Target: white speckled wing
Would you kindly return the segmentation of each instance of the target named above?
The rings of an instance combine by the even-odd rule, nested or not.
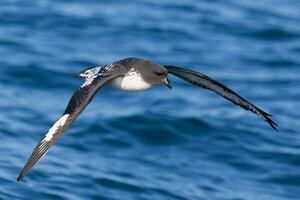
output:
[[[40,161],[50,148],[63,134],[72,124],[78,116],[90,102],[96,93],[99,88],[112,79],[125,74],[125,73],[121,65],[115,65],[111,67],[110,65],[108,69],[104,68],[98,72],[101,72],[90,77],[72,96],[64,113],[54,124],[40,141],[36,147],[33,151],[27,162],[21,171],[17,179],[18,181],[28,174],[31,169]]]

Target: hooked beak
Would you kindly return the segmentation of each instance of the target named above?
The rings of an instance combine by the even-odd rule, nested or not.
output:
[[[162,80],[165,85],[170,89],[172,89],[172,86],[170,80],[167,78],[165,78]]]

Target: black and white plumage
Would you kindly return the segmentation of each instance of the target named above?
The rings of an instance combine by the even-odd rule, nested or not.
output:
[[[165,66],[142,59],[138,58],[126,58],[105,66],[89,68],[79,73],[79,76],[85,79],[85,81],[81,87],[73,94],[64,113],[54,124],[40,141],[37,146],[33,151],[26,164],[21,171],[17,179],[18,181],[21,180],[48,151],[49,149],[72,124],[78,116],[90,102],[98,90],[107,83],[116,88],[128,91],[141,91],[152,87],[156,85],[167,85],[170,89],[172,87],[168,78],[168,73],[176,76],[192,84],[212,91],[222,96],[233,103],[256,114],[269,124],[274,130],[277,130],[277,124],[273,122],[270,115],[243,98],[229,88],[205,75],[197,72],[174,66]]]

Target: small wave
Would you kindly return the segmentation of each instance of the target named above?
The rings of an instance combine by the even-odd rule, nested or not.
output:
[[[299,34],[291,31],[285,30],[282,28],[276,27],[272,27],[274,28],[268,28],[260,30],[250,32],[245,35],[248,35],[250,37],[256,38],[260,40],[275,41],[284,41],[291,40],[299,38]]]
[[[139,186],[133,185],[135,184],[125,183],[124,181],[120,181],[106,178],[98,178],[94,181],[98,184],[102,184],[100,185],[110,188],[128,191],[132,192],[139,193],[145,192],[145,190]]]
[[[196,118],[192,117],[180,117],[156,115],[146,114],[141,115],[137,115],[124,117],[119,117],[109,120],[108,123],[115,131],[122,130],[126,127],[126,134],[128,134],[139,141],[145,144],[152,145],[168,145],[179,144],[183,142],[187,139],[189,135],[193,135],[197,129],[209,129],[210,125]]]
[[[63,89],[70,87],[74,87],[74,83],[75,79],[72,79],[71,75],[62,72],[51,70],[46,69],[42,67],[40,67],[40,64],[35,63],[31,63],[18,68],[17,69],[15,65],[6,68],[5,73],[6,76],[1,77],[6,83],[11,84],[22,87],[28,88],[32,88]]]

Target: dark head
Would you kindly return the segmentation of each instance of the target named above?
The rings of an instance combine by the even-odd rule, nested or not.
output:
[[[161,65],[145,60],[141,59],[137,59],[136,62],[134,62],[133,66],[138,72],[142,74],[142,76],[146,82],[148,82],[153,85],[159,85],[163,84],[167,86],[170,90],[172,88],[170,80],[168,78],[168,70],[164,67]]]

